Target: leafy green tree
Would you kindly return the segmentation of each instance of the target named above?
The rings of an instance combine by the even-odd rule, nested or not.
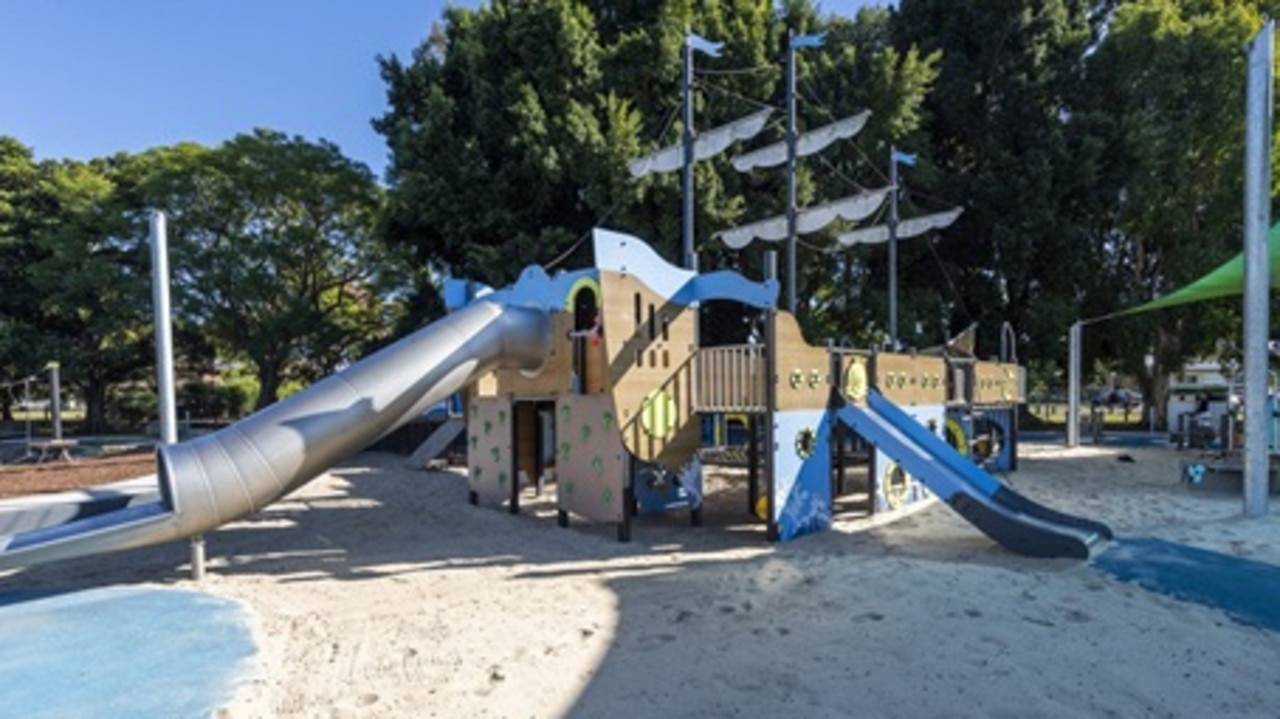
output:
[[[581,190],[591,179],[606,139],[595,106],[601,101],[600,54],[590,13],[579,3],[561,0],[543,3],[499,2],[475,10],[453,7],[446,9],[444,30],[419,48],[408,66],[395,57],[380,60],[391,109],[373,124],[387,139],[393,157],[387,176],[392,187],[384,229],[389,245],[409,248],[420,267],[500,285],[510,282],[525,265],[568,248],[593,219]]]
[[[867,12],[852,20],[820,17],[812,1],[787,2],[779,10],[754,0],[701,3],[688,0],[642,3],[603,0],[543,3],[496,2],[474,11],[452,7],[407,64],[394,57],[381,60],[390,108],[375,124],[391,148],[389,216],[384,231],[390,243],[411,247],[419,263],[435,272],[465,276],[496,284],[506,284],[524,264],[558,258],[596,222],[643,235],[667,258],[679,257],[681,225],[680,173],[658,173],[636,180],[627,173],[626,162],[649,151],[678,142],[682,133],[680,84],[683,43],[688,29],[726,45],[720,58],[696,57],[695,124],[702,131],[735,120],[765,105],[783,108],[782,61],[788,26],[801,33],[833,30],[826,50],[801,53],[799,72],[804,88],[800,127],[813,127],[873,106],[877,111],[872,140],[882,146],[915,132],[937,58],[892,47],[888,12]],[[703,267],[732,266],[758,274],[760,247],[739,253],[725,250],[713,237],[716,231],[785,211],[785,179],[779,171],[738,174],[725,154],[696,166],[695,240]],[[829,166],[804,164],[799,171],[802,205],[850,194],[860,185],[884,185],[853,145],[836,150]],[[835,294],[829,262],[819,254],[809,256],[802,294]],[[855,330],[847,308],[823,305],[821,320],[847,335]],[[778,112],[761,142],[780,139],[785,121]],[[825,251],[832,234],[812,241]]]
[[[315,143],[269,130],[257,130],[210,149],[186,145],[154,151],[144,160],[151,165],[143,191],[153,205],[168,209],[175,281],[179,287],[184,320],[212,338],[219,351],[253,363],[259,384],[256,409],[274,402],[284,382],[314,380],[359,357],[367,346],[380,342],[395,324],[399,309],[387,291],[400,281],[396,263],[374,236],[382,195],[367,167],[343,156],[334,144]]]
[[[1095,296],[1114,308],[1134,306],[1178,288],[1241,250],[1242,223],[1245,53],[1241,49],[1263,24],[1259,3],[1240,0],[1176,3],[1171,0],[1132,0],[1117,8],[1106,36],[1088,62],[1092,102],[1089,108],[1107,142],[1106,164],[1118,187],[1110,207],[1110,228],[1094,271],[1106,280]],[[1188,356],[1213,352],[1214,341],[1238,334],[1239,302],[1163,311],[1156,322],[1146,318],[1121,321],[1119,331],[1098,333],[1095,350],[1120,359],[1123,372],[1143,377],[1147,397],[1162,397],[1161,386],[1144,373],[1142,355],[1155,350],[1161,367],[1176,367]]]
[[[85,402],[85,431],[104,432],[109,389],[115,384],[140,378],[153,361],[150,291],[145,226],[138,222],[138,210],[121,203],[115,191],[119,174],[111,162],[43,162],[40,179],[55,205],[45,209],[50,223],[34,235],[41,255],[22,268],[37,300],[36,319],[48,360],[59,361],[67,384],[78,389]]]
[[[913,43],[926,51],[942,51],[939,78],[925,104],[930,153],[939,173],[935,192],[963,203],[967,211],[936,247],[948,278],[957,285],[955,322],[962,326],[973,320],[980,321],[979,352],[994,355],[1001,322],[1011,322],[1025,356],[1052,356],[1066,352],[1060,340],[1078,310],[1077,297],[1096,267],[1092,248],[1099,239],[1082,220],[1091,202],[1104,200],[1098,188],[1102,149],[1087,124],[1076,121],[1088,91],[1083,70],[1088,52],[1099,40],[1106,4],[1088,0],[901,0],[895,20],[899,48]],[[919,274],[909,262],[903,270],[907,283],[915,276],[936,285],[937,275]]]
[[[14,138],[0,135],[0,286],[3,290],[0,294],[0,379],[15,381],[38,370],[48,358],[41,356],[37,313],[39,298],[25,269],[43,254],[34,235],[52,221],[47,212],[54,204],[30,149]],[[12,421],[12,402],[9,393],[0,391],[0,420]]]

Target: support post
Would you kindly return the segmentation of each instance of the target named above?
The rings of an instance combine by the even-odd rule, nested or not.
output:
[[[1271,150],[1273,87],[1274,21],[1268,21],[1251,42],[1248,49],[1248,77],[1246,99],[1244,242],[1245,289],[1244,302],[1245,451],[1243,512],[1246,517],[1261,517],[1267,514],[1270,467],[1267,430],[1268,398],[1269,280],[1268,231],[1270,226]]]
[[[171,322],[170,279],[168,260],[166,220],[163,212],[154,211],[150,217],[151,255],[153,270],[153,296],[154,330],[156,342],[157,378],[160,441],[165,444],[173,444],[178,441],[177,430]]]
[[[1080,440],[1079,436],[1080,388],[1080,373],[1082,349],[1082,323],[1078,321],[1073,323],[1069,331],[1068,386],[1068,402],[1066,436],[1066,447],[1079,447]]]
[[[777,466],[776,459],[777,367],[777,357],[776,308],[770,307],[766,309],[765,335],[765,404],[763,442],[766,503],[766,537],[770,542],[779,540],[778,526],[776,520],[775,491],[777,485],[776,470]],[[766,280],[777,280],[777,257],[775,251],[766,251],[764,258]]]
[[[57,441],[63,440],[63,432],[61,412],[60,363],[51,361],[47,366],[50,374],[50,404],[52,427],[52,440]]]
[[[696,271],[697,267],[694,238],[694,215],[695,201],[694,170],[694,113],[692,89],[694,63],[693,65],[694,49],[690,43],[687,30],[683,51],[682,95],[683,99],[683,125],[682,142],[683,146],[682,187],[682,257],[685,268]]]
[[[898,167],[896,147],[890,146],[890,200],[888,217],[886,225],[888,229],[889,321],[890,351],[897,352],[899,348],[897,326],[898,313],[897,302],[898,287],[897,278],[897,258],[898,196]]]
[[[796,149],[797,132],[796,127],[796,80],[794,31],[789,29],[788,34],[786,74],[786,93],[787,115],[786,137],[787,153],[787,189],[788,195],[786,211],[787,227],[786,256],[786,286],[787,310],[794,315],[797,309],[797,224]]]
[[[160,441],[164,444],[174,444],[178,441],[171,323],[170,278],[168,257],[166,220],[163,211],[153,211],[150,218],[150,241],[152,265],[153,313],[154,330],[156,341],[157,381]],[[205,545],[203,535],[195,535],[190,539],[189,548],[191,578],[196,581],[203,580],[205,573]]]

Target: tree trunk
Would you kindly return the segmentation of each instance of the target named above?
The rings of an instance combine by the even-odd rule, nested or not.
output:
[[[78,387],[83,394],[85,403],[85,417],[80,429],[80,434],[91,434],[102,433],[107,429],[106,425],[107,387],[104,381],[92,380],[88,383]]]
[[[259,362],[258,369],[259,391],[255,403],[255,411],[261,410],[277,401],[281,382],[280,368],[269,362]]]
[[[7,422],[14,422],[14,419],[12,411],[12,399],[6,394],[4,395],[0,395],[0,421]]]

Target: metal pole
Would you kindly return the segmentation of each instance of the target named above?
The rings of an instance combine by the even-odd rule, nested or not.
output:
[[[889,214],[887,222],[888,233],[889,315],[889,335],[891,352],[899,349],[897,329],[897,261],[896,231],[898,224],[898,176],[896,156],[896,148],[891,145],[890,150],[890,199]]]
[[[776,475],[776,454],[777,362],[776,308],[768,307],[765,316],[765,411],[763,421],[763,443],[766,502],[766,536],[769,541],[778,541],[778,529],[776,519],[775,491],[777,486]],[[775,251],[766,251],[764,258],[766,280],[777,279],[777,256]]]
[[[153,312],[156,343],[158,402],[159,408],[160,441],[164,444],[174,444],[178,442],[171,323],[170,282],[168,258],[166,221],[163,212],[153,211],[150,220],[150,239],[153,275]],[[189,546],[192,580],[201,581],[205,574],[205,548],[203,535],[196,535],[190,539]]]
[[[787,180],[788,196],[787,205],[786,290],[788,311],[795,315],[797,306],[797,198],[796,175],[796,74],[795,63],[796,51],[793,43],[794,31],[788,30],[786,82],[787,124],[786,134],[787,152]]]
[[[1082,348],[1082,324],[1078,321],[1073,323],[1069,331],[1068,388],[1068,403],[1066,437],[1066,447],[1079,447],[1079,419],[1080,375]]]
[[[25,429],[26,441],[26,457],[32,456],[33,429],[31,413],[30,384],[34,377],[28,376],[23,379],[24,391]]]
[[[1269,281],[1268,232],[1270,224],[1271,151],[1273,76],[1274,21],[1268,21],[1249,46],[1246,110],[1244,238],[1245,293],[1244,298],[1245,444],[1244,487],[1244,515],[1249,518],[1267,515],[1270,466],[1267,436],[1267,414],[1269,410],[1267,378],[1269,323]]]
[[[694,219],[695,197],[694,174],[694,112],[692,88],[693,80],[693,59],[694,51],[688,39],[687,29],[684,51],[682,80],[683,110],[683,132],[682,137],[683,149],[682,236],[682,255],[685,269],[696,270],[697,264],[694,242]]]
[[[50,373],[51,394],[50,401],[52,425],[52,439],[56,441],[63,440],[63,431],[61,417],[60,384],[60,363],[51,361],[47,366]]]
[[[173,444],[178,441],[174,379],[169,274],[166,223],[164,213],[155,210],[150,217],[151,253],[153,272],[153,296],[154,328],[156,344],[157,377],[160,440],[166,444]]]

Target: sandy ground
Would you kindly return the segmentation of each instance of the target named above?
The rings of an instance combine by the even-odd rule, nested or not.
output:
[[[186,546],[170,545],[0,575],[4,589],[153,583],[199,589],[243,602],[253,615],[260,650],[254,673],[221,717],[781,717],[1265,717],[1280,713],[1280,634],[1238,624],[1216,610],[1170,598],[1108,577],[1084,562],[1019,558],[993,544],[944,506],[935,505],[899,521],[874,527],[863,519],[843,518],[831,532],[772,547],[741,515],[745,498],[735,493],[696,530],[677,516],[639,520],[631,544],[618,544],[610,527],[579,525],[562,530],[544,509],[517,517],[468,505],[462,474],[409,471],[398,456],[365,453],[264,512],[209,536],[210,574],[198,585],[185,577]],[[1239,496],[1206,496],[1179,485],[1177,468],[1186,451],[1023,446],[1020,470],[1007,478],[1018,489],[1054,507],[1107,521],[1121,535],[1158,537],[1280,566],[1280,508],[1265,520],[1239,520]]]

